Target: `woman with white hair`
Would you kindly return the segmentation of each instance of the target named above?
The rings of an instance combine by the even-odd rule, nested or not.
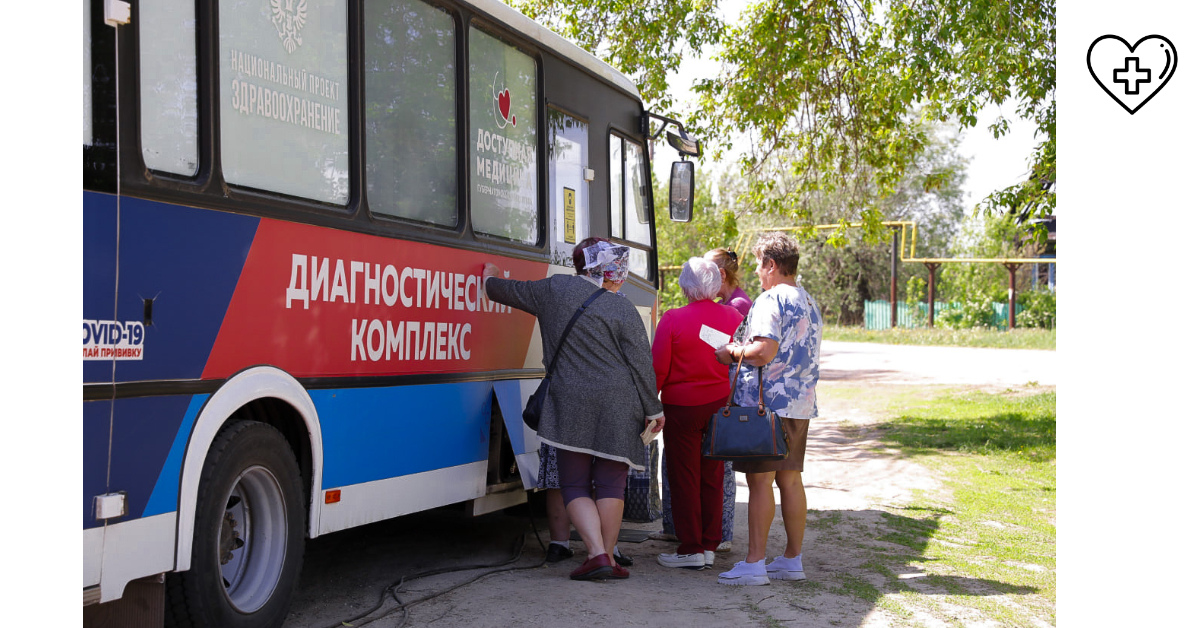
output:
[[[710,416],[723,405],[729,393],[729,370],[712,360],[713,350],[726,345],[744,318],[735,308],[713,302],[721,290],[721,270],[711,261],[693,256],[682,268],[679,283],[688,305],[665,312],[657,327],[652,346],[655,375],[667,423],[664,429],[668,481],[675,532],[680,543],[675,553],[659,554],[658,563],[663,566],[702,569],[712,566],[715,550],[721,541],[724,465],[722,461],[701,458],[701,440]]]

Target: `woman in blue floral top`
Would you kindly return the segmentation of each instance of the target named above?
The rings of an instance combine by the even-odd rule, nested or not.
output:
[[[815,389],[818,381],[822,318],[812,297],[796,282],[800,248],[794,239],[780,232],[762,234],[753,252],[758,261],[756,272],[764,291],[755,301],[750,311],[743,336],[717,350],[717,359],[724,364],[736,364],[742,359],[742,367],[736,374],[735,406],[754,406],[758,404],[760,367],[764,404],[779,416],[789,438],[789,456],[785,460],[762,462],[734,462],[734,471],[745,473],[749,489],[747,558],[719,576],[719,583],[735,585],[766,585],[770,579],[804,580],[801,551],[806,519],[807,503],[801,477],[809,420],[817,416]],[[766,546],[775,511],[772,483],[779,488],[787,543],[783,554],[766,564]]]

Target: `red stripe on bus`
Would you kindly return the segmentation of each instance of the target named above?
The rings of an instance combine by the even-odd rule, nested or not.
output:
[[[272,364],[298,377],[322,377],[467,372],[523,368],[535,318],[519,310],[489,306],[485,297],[476,301],[483,264],[491,260],[517,279],[540,279],[546,276],[547,264],[263,218],[202,376],[206,379],[225,378],[250,365]],[[429,287],[429,276],[439,283],[435,294]]]

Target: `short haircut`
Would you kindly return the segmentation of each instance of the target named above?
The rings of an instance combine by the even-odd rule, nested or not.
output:
[[[799,246],[795,239],[788,235],[781,232],[767,232],[760,235],[753,251],[761,264],[767,260],[772,260],[779,268],[781,274],[788,277],[794,276],[797,271],[799,256]]]
[[[572,257],[575,270],[577,275],[585,275],[584,265],[586,264],[584,250],[594,245],[599,242],[611,242],[606,238],[593,236],[585,239],[577,244],[573,250]]]
[[[698,257],[692,257],[683,265],[679,279],[679,285],[684,295],[689,301],[706,300],[712,299],[719,293],[721,285],[720,270],[714,262]]]
[[[725,283],[735,288],[740,287],[739,262],[736,253],[723,248],[718,248],[709,251],[705,254],[705,258],[710,258],[720,269],[725,271],[726,278]]]

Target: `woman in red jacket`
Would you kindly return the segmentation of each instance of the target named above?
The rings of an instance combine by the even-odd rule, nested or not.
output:
[[[691,258],[682,268],[679,283],[689,305],[667,311],[658,323],[652,347],[655,374],[667,422],[664,431],[667,471],[675,533],[681,543],[674,554],[659,554],[658,563],[664,566],[700,569],[712,566],[714,552],[721,540],[724,462],[701,458],[701,440],[710,416],[724,404],[730,389],[729,369],[713,359],[713,349],[723,346],[737,329],[743,317],[735,308],[713,302],[721,287],[721,273],[715,263],[701,258]]]

